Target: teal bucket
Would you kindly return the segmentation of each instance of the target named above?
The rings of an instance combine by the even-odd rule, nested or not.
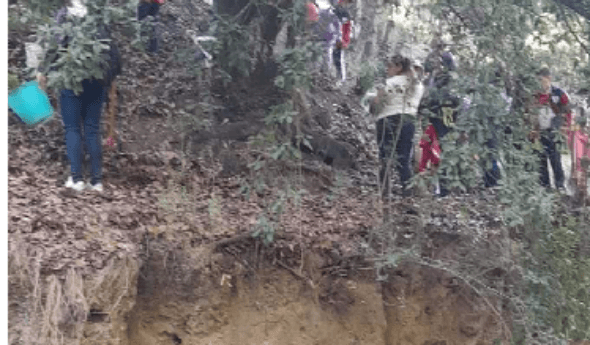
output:
[[[54,111],[47,95],[39,86],[37,81],[32,81],[24,84],[9,94],[8,99],[8,105],[22,122],[29,125],[33,125],[38,124],[48,119],[52,116]]]

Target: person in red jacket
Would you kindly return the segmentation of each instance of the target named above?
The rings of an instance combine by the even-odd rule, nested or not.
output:
[[[352,21],[351,16],[347,8],[352,4],[353,0],[339,0],[334,10],[334,12],[339,19],[341,28],[340,27],[341,34],[340,38],[336,42],[336,46],[333,52],[333,60],[339,77],[341,81],[346,81],[346,72],[344,50],[347,49],[351,41],[352,31]]]
[[[431,169],[436,170],[434,168],[438,166],[440,162],[440,158],[441,150],[439,145],[438,140],[434,126],[431,123],[426,129],[422,138],[420,141],[420,146],[422,150],[422,154],[419,166],[419,172],[424,172],[428,167],[428,163],[430,163]]]

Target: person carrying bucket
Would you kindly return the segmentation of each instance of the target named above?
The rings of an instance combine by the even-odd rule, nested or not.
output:
[[[65,88],[60,91],[61,114],[64,125],[67,156],[70,162],[71,175],[65,184],[66,188],[79,192],[88,189],[98,192],[103,192],[102,177],[102,160],[100,122],[101,114],[108,87],[113,84],[117,75],[121,73],[121,59],[116,45],[111,40],[109,49],[102,53],[106,61],[103,65],[103,79],[87,78],[81,82],[81,93]],[[55,19],[57,27],[69,23],[77,23],[84,20],[88,11],[85,0],[66,1],[66,6],[58,11]],[[47,85],[47,78],[45,74],[53,69],[51,66],[60,56],[50,48],[38,69],[37,79],[41,88],[45,89]],[[83,138],[91,160],[91,176],[89,184],[85,184],[82,168],[83,156]],[[109,27],[89,21],[93,25],[97,25],[97,39],[110,39]],[[57,38],[58,47],[76,48],[72,46],[76,41],[67,36]]]

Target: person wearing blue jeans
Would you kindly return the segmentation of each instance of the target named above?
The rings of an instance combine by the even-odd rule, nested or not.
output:
[[[91,168],[91,174],[90,185],[92,189],[102,190],[102,160],[100,124],[101,113],[106,96],[106,88],[99,81],[93,80],[86,80],[82,81],[83,91],[78,97],[72,90],[62,90],[60,97],[62,115],[65,131],[65,135],[67,154],[71,167],[71,177],[68,183],[75,186],[80,184],[84,179],[82,166],[84,154],[83,143],[83,138],[85,143],[85,148],[88,152],[90,156]]]
[[[158,49],[158,42],[157,31],[156,27],[158,20],[158,16],[159,10],[161,5],[157,3],[153,2],[142,2],[138,5],[137,14],[137,19],[140,21],[144,19],[148,16],[152,16],[153,21],[149,35],[148,48],[148,52],[153,53],[157,53]]]
[[[110,43],[106,58],[106,62],[103,66],[101,75],[91,73],[87,74],[82,81],[72,80],[70,84],[76,87],[68,88],[60,87],[59,95],[62,118],[64,125],[67,156],[70,162],[71,175],[66,182],[65,186],[78,192],[88,189],[99,192],[103,192],[102,177],[102,143],[100,129],[100,119],[103,105],[107,96],[107,88],[111,86],[117,75],[121,73],[121,57],[115,42],[112,41],[110,28],[107,24],[92,18],[92,23],[96,25],[96,33],[91,36],[95,39],[110,39]],[[59,68],[54,64],[71,49],[76,49],[77,40],[71,40],[71,36],[56,36],[54,42],[45,42],[47,50],[37,72],[37,79],[41,88],[45,90],[48,86],[46,73],[50,75]],[[55,24],[57,28],[63,27],[69,24],[74,26],[78,20],[89,20],[86,16],[89,10],[82,5],[82,8],[69,4],[57,11],[55,18]],[[91,166],[89,186],[85,185],[83,167],[84,151],[90,154]]]

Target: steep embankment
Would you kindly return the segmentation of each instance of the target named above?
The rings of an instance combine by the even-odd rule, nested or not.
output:
[[[119,82],[121,96],[120,125],[117,131],[122,152],[104,151],[105,194],[69,194],[61,188],[67,172],[63,131],[59,118],[30,130],[10,119],[9,132],[9,312],[10,344],[430,344],[492,344],[494,339],[507,337],[499,317],[508,317],[500,302],[489,298],[449,272],[428,265],[431,260],[476,263],[496,282],[509,284],[513,267],[508,238],[501,231],[496,208],[477,196],[449,199],[442,203],[427,199],[394,202],[395,223],[383,228],[375,184],[376,163],[373,130],[360,110],[350,84],[336,91],[318,81],[306,95],[312,115],[307,128],[312,134],[313,147],[302,162],[269,162],[261,173],[250,166],[260,155],[248,143],[260,131],[267,108],[285,100],[272,86],[253,87],[247,80],[224,87],[218,82],[211,86],[211,107],[201,118],[206,128],[190,133],[179,132],[180,120],[203,114],[197,112],[209,86],[187,73],[185,61],[173,54],[191,47],[182,29],[195,21],[206,20],[204,8],[183,3],[163,7],[163,52],[153,59],[122,45],[127,67]],[[400,265],[395,271],[378,270],[367,248],[383,254],[388,248],[378,235],[397,234],[396,245],[417,245],[424,262]],[[377,56],[375,48],[386,35],[387,22],[375,19],[374,9],[364,1],[360,23],[371,23],[350,55],[353,62]],[[249,231],[259,229],[276,235],[269,247],[251,238]],[[288,190],[303,191],[287,198]],[[187,155],[178,153],[184,141]],[[386,282],[377,281],[386,273],[390,276]]]

